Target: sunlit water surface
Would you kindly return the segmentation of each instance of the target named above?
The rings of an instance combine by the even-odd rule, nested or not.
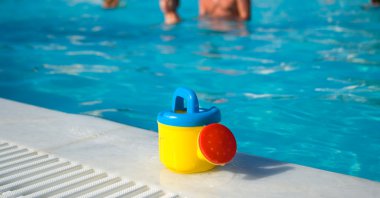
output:
[[[352,0],[342,1],[326,0],[312,1],[286,0],[253,1],[253,21],[245,24],[197,20],[197,1],[182,1],[180,12],[185,22],[172,27],[163,25],[157,1],[124,0],[122,7],[116,10],[102,10],[99,1],[81,0],[43,0],[39,1],[21,0],[2,0],[0,4],[0,96],[6,98],[67,112],[91,115],[151,130],[156,130],[156,114],[171,107],[171,93],[179,86],[187,86],[197,91],[202,107],[218,106],[222,110],[223,121],[236,135],[239,152],[247,153],[380,181],[380,9],[364,9],[365,0]]]

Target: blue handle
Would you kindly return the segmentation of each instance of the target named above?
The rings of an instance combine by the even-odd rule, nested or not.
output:
[[[172,111],[175,112],[178,110],[186,110],[184,103],[186,99],[187,105],[187,113],[198,113],[199,111],[199,106],[198,99],[194,91],[190,89],[181,87],[179,89],[178,87],[174,93],[173,98]]]

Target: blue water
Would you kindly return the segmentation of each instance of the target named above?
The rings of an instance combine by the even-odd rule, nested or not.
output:
[[[11,99],[67,112],[91,115],[156,131],[155,119],[158,112],[170,108],[171,93],[179,86],[191,87],[197,92],[203,107],[217,106],[222,110],[223,123],[230,127],[235,134],[238,142],[238,151],[380,181],[380,9],[363,9],[366,0],[326,0],[312,1],[286,0],[253,1],[253,20],[248,24],[197,20],[197,1],[183,1],[180,10],[184,22],[176,26],[163,26],[157,0],[143,1],[133,0],[123,1],[123,6],[116,10],[102,10],[99,1],[83,0],[42,0],[37,2],[28,0],[1,0],[0,5],[0,97]]]

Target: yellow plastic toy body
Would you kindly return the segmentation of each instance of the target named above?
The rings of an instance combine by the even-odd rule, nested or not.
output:
[[[170,169],[176,172],[185,173],[190,173],[201,172],[209,170],[215,167],[215,165],[207,161],[204,157],[199,150],[198,143],[198,138],[203,126],[185,127],[172,126],[163,124],[158,121],[159,139],[159,149],[160,159],[163,164]]]
[[[193,173],[206,171],[211,169],[218,165],[224,165],[232,160],[236,152],[237,148],[235,138],[229,129],[219,123],[221,119],[220,111],[215,107],[207,108],[199,108],[198,100],[194,91],[186,88],[178,88],[173,95],[172,109],[167,111],[160,112],[157,118],[158,128],[160,160],[166,167],[176,172],[183,173]]]

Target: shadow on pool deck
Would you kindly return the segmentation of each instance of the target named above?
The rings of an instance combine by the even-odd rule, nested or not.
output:
[[[239,153],[237,153],[233,161],[225,166],[215,169],[215,171],[229,171],[238,174],[245,174],[244,179],[251,180],[255,180],[267,177],[285,172],[294,169],[294,167],[289,166],[288,163],[281,162],[250,155]]]

